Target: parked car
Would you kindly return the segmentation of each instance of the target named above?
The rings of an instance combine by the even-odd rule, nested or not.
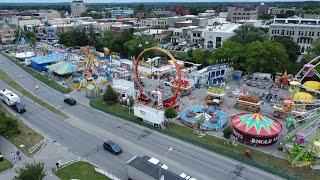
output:
[[[116,155],[120,154],[121,152],[122,154],[122,148],[116,143],[110,140],[107,141],[103,143],[103,148],[108,151]]]
[[[162,168],[167,170],[168,168],[168,166],[167,165],[162,163],[163,162],[159,162],[161,161],[153,157],[144,156],[143,158],[144,158],[149,162],[156,165],[160,166]]]
[[[67,104],[72,105],[76,105],[76,100],[74,98],[70,97],[66,98],[65,97],[64,102]]]
[[[18,102],[14,103],[12,107],[13,109],[14,110],[19,113],[21,114],[25,112],[26,112],[25,105],[22,104]]]

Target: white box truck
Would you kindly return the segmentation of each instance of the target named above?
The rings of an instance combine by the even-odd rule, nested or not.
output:
[[[20,103],[20,99],[16,94],[11,91],[7,89],[3,89],[5,90],[0,90],[0,98],[9,106],[11,106],[15,104],[16,103]]]
[[[135,104],[133,107],[134,111],[134,115],[142,119],[143,119],[144,122],[152,125],[156,127],[162,126],[161,125],[165,120],[164,112],[163,110],[159,110],[142,104]]]

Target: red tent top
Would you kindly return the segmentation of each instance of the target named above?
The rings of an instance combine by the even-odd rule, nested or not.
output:
[[[282,128],[282,125],[278,122],[266,116],[264,116],[258,113],[253,113],[255,114],[240,114],[236,116],[232,119],[233,128],[237,130],[238,131],[245,133],[243,134],[248,134],[256,136],[272,136],[277,135],[281,132]]]

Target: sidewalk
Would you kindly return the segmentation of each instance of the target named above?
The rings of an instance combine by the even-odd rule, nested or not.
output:
[[[55,180],[60,179],[54,175],[51,170],[51,169],[55,167],[55,163],[59,161],[63,163],[73,160],[77,158],[78,157],[64,147],[50,140],[48,140],[46,144],[42,150],[32,157],[27,157],[26,155],[22,154],[22,160],[16,160],[16,162],[13,162],[13,160],[10,154],[12,152],[15,154],[18,149],[6,139],[4,137],[0,136],[0,151],[5,157],[7,159],[13,164],[13,168],[9,169],[8,170],[1,173],[0,174],[0,179],[13,179],[13,178],[16,174],[16,169],[23,167],[24,163],[32,163],[33,161],[40,162],[44,162],[47,175],[45,178],[47,180]]]

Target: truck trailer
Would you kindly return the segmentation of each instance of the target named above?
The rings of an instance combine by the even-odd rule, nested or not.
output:
[[[0,90],[0,97],[8,106],[12,106],[16,103],[20,103],[20,99],[16,94],[11,91],[7,89],[3,89],[5,90]]]

